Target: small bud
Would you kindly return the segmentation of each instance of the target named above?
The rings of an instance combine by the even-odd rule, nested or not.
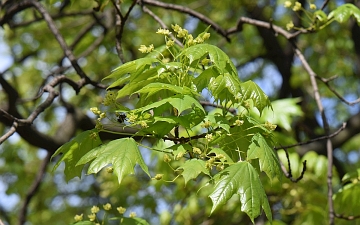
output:
[[[286,23],[286,28],[287,30],[291,30],[294,26],[294,25],[292,21],[290,21],[287,25]]]
[[[243,125],[244,121],[243,120],[239,120],[239,119],[235,121],[234,125],[239,126]]]
[[[168,154],[165,154],[163,158],[164,162],[168,163],[171,162],[171,159]]]
[[[131,212],[129,215],[130,218],[132,218],[136,217],[136,213],[135,212]]]
[[[200,148],[194,147],[193,148],[193,152],[196,154],[200,154],[198,155],[202,154],[202,152]]]
[[[99,207],[95,206],[94,205],[91,209],[91,213],[95,214],[100,211]]]
[[[75,215],[74,219],[77,223],[78,222],[83,220],[83,214],[79,215]]]
[[[126,210],[126,208],[121,207],[117,207],[117,210],[120,214],[124,214]]]
[[[213,138],[212,134],[206,134],[205,137],[208,142],[210,142]]]
[[[301,10],[302,6],[303,5],[299,2],[295,2],[295,4],[293,8],[293,11],[297,11]]]
[[[159,28],[157,32],[156,33],[158,34],[169,35],[172,33],[167,29],[165,29]]]
[[[163,174],[156,174],[154,178],[154,179],[159,180],[161,180],[163,178]]]
[[[103,205],[104,210],[110,210],[112,207],[110,203],[106,203],[108,204]]]
[[[94,213],[90,215],[88,215],[89,220],[93,222],[94,220],[95,222],[96,216]]]
[[[107,167],[106,170],[107,173],[113,173],[114,169],[111,165],[110,167]]]
[[[284,6],[286,8],[290,8],[292,5],[291,1],[285,1]]]
[[[315,4],[310,4],[310,9],[314,10],[318,9],[317,8]]]

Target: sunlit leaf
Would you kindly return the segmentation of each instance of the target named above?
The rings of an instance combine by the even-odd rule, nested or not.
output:
[[[349,216],[355,215],[359,215],[360,201],[359,202],[360,190],[360,183],[358,182],[356,183],[351,183],[346,185],[341,189],[333,196],[334,204],[335,209],[338,214]]]
[[[329,19],[334,19],[340,23],[341,23],[345,22],[349,20],[350,16],[354,16],[357,21],[358,24],[360,24],[360,9],[354,5],[349,3],[345,4],[344,4],[336,8],[336,9],[329,13],[328,18]]]
[[[102,144],[100,139],[96,130],[90,130],[82,132],[70,141],[63,145],[53,154],[52,158],[62,153],[62,154],[58,162],[54,165],[53,172],[63,161],[66,164],[64,174],[65,172],[66,182],[73,178],[77,176],[77,177],[81,177],[81,173],[83,168],[83,166],[76,165],[80,158],[92,149]]]
[[[252,141],[250,145],[248,150],[247,157],[249,160],[258,158],[259,159],[260,169],[266,173],[270,179],[272,179],[276,177],[280,177],[282,172],[280,166],[279,160],[275,151],[270,147],[268,143],[263,136],[258,133],[253,136]]]
[[[182,166],[178,168],[178,170],[180,169],[184,171],[180,174],[184,177],[185,182],[185,186],[189,180],[194,179],[201,173],[202,173],[206,174],[210,176],[209,170],[205,167],[206,163],[204,160],[194,159],[190,159],[192,160],[187,160]]]
[[[112,141],[97,148],[91,151],[86,154],[79,160],[78,165],[84,164],[90,162],[91,162],[88,169],[88,174],[94,173],[98,173],[101,169],[111,164],[112,164],[114,171],[118,178],[119,184],[125,176],[129,174],[133,174],[135,165],[138,164],[149,176],[148,168],[143,159],[136,143],[133,138],[123,138]]]
[[[261,211],[261,207],[265,212],[267,217],[271,222],[272,218],[271,210],[263,187],[259,178],[259,174],[256,170],[250,163],[243,161],[234,164],[228,167],[214,177],[215,183],[214,191],[210,195],[213,205],[211,213],[222,205],[224,205],[234,194],[238,194],[240,198],[241,206],[241,211],[247,213],[251,220],[254,222],[254,218],[260,215]]]
[[[252,99],[254,103],[254,107],[256,107],[259,111],[261,116],[262,110],[266,107],[271,107],[271,103],[268,97],[261,89],[257,84],[252,81],[246,81],[248,82],[241,83],[241,92],[239,97],[238,95],[238,100],[239,98],[241,103],[249,99]]]

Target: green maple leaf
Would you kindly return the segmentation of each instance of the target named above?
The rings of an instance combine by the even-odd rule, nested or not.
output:
[[[259,176],[256,170],[249,162],[243,161],[234,164],[228,167],[214,177],[215,183],[214,191],[209,195],[213,203],[211,213],[220,206],[225,204],[234,194],[238,194],[240,198],[241,206],[241,210],[247,214],[253,222],[256,217],[260,215],[261,211],[261,207],[264,210],[267,217],[272,222],[272,216],[271,211],[266,194],[259,178]]]
[[[62,153],[61,157],[54,167],[53,171],[64,161],[66,165],[64,173],[65,173],[66,181],[68,181],[73,178],[77,176],[77,177],[81,177],[81,173],[83,168],[83,166],[76,165],[82,156],[92,149],[102,144],[102,143],[95,129],[89,130],[81,133],[74,138],[70,141],[63,145],[53,154],[52,158]]]
[[[88,174],[94,173],[98,173],[101,169],[110,164],[112,164],[113,168],[113,172],[117,175],[119,184],[126,175],[134,173],[134,168],[136,164],[139,164],[142,169],[149,175],[148,168],[145,163],[139,150],[137,144],[133,138],[123,138],[121,139],[114,140],[108,143],[98,147],[89,152],[82,157],[77,164],[78,165],[84,164],[92,161],[88,169]]]
[[[195,179],[201,172],[210,176],[209,170],[206,167],[206,162],[202,160],[196,159],[192,159],[186,161],[183,166],[182,166],[177,169],[182,169],[183,171],[181,175],[183,176],[185,181],[185,186],[190,179]]]
[[[248,152],[247,155],[247,159],[254,159],[258,158],[259,159],[260,169],[266,173],[270,179],[272,179],[277,176],[277,177],[281,177],[281,173],[282,173],[277,155],[274,150],[270,147],[263,136],[258,133],[257,133],[252,137],[252,142],[249,146]]]

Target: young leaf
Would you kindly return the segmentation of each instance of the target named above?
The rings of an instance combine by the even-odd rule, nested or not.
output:
[[[268,97],[261,89],[257,84],[252,81],[246,81],[248,82],[241,83],[241,96],[237,96],[240,100],[240,104],[241,103],[249,99],[253,99],[254,105],[259,111],[261,116],[262,110],[266,107],[271,107],[271,103]]]
[[[184,50],[179,56],[180,57],[184,55],[190,60],[190,64],[191,64],[195,61],[199,60],[204,56],[208,54],[210,60],[221,72],[223,74],[227,72],[236,77],[237,77],[237,72],[236,68],[232,62],[227,55],[221,49],[216,46],[208,44],[199,44],[190,47]]]
[[[183,171],[181,175],[183,176],[185,181],[185,186],[190,179],[195,179],[201,172],[210,176],[209,170],[206,167],[206,162],[202,160],[196,159],[190,159],[192,160],[187,160],[183,165],[176,170],[178,170],[182,169]]]
[[[114,173],[118,176],[118,180],[119,184],[126,175],[134,173],[134,168],[136,164],[139,164],[143,171],[149,175],[148,168],[143,159],[136,143],[133,138],[121,138],[123,139],[118,139],[105,144],[94,150],[89,152],[85,155],[79,160],[78,164],[83,164],[92,161],[88,169],[88,174],[97,173],[103,168],[111,163],[114,169]]]
[[[249,147],[247,155],[247,159],[249,160],[258,158],[259,159],[260,167],[261,171],[264,171],[270,179],[272,179],[276,177],[282,177],[280,176],[282,172],[280,166],[279,160],[275,152],[268,144],[264,137],[258,133],[256,133],[251,140],[252,142]]]
[[[349,215],[347,216],[355,215],[359,215],[360,201],[359,202],[360,190],[360,183],[351,183],[346,185],[341,189],[333,196],[334,204],[336,212],[342,215]]]
[[[173,107],[177,109],[179,115],[184,111],[188,109],[191,109],[193,106],[200,109],[205,113],[205,111],[201,105],[197,100],[190,96],[186,95],[177,95],[159,101],[141,108],[134,110],[136,112],[142,112],[147,111],[151,109],[156,108],[163,105],[167,103],[170,103]]]
[[[329,13],[328,18],[329,19],[334,19],[340,23],[341,23],[345,22],[349,20],[350,16],[354,16],[357,21],[357,22],[360,26],[360,9],[355,6],[355,5],[348,3],[347,3],[336,8],[336,9]]]
[[[270,222],[272,221],[272,216],[271,211],[266,194],[259,178],[259,176],[256,170],[249,162],[243,161],[244,162],[239,162],[232,165],[216,175],[214,176],[215,184],[214,191],[210,195],[213,205],[211,213],[220,206],[226,203],[234,194],[238,194],[240,196],[241,208],[243,212],[247,213],[253,223],[255,218],[260,215],[261,209],[262,207],[266,215]]]
[[[146,65],[150,65],[153,63],[158,62],[158,60],[154,58],[142,58],[135,60],[124,64],[118,67],[111,72],[112,73],[103,79],[103,80],[113,78],[119,79],[125,75],[132,74],[136,72],[138,72],[140,67],[144,67]]]
[[[191,95],[199,95],[191,89],[187,87],[183,87],[177,86],[170,84],[160,83],[154,82],[147,85],[138,91],[136,92],[139,93],[146,93],[148,97],[160,91],[164,90],[168,90],[174,93],[174,94]]]
[[[102,143],[95,129],[89,130],[81,133],[75,137],[75,138],[63,145],[55,152],[51,158],[53,158],[61,153],[62,155],[58,162],[54,165],[53,171],[64,161],[66,165],[64,173],[65,173],[66,181],[68,181],[76,176],[81,177],[81,173],[83,168],[84,167],[76,165],[76,164],[81,157],[89,151],[94,148],[102,144]]]

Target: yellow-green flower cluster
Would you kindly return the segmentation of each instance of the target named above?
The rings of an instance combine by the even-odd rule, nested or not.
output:
[[[120,206],[120,207],[115,208],[117,209],[117,210],[120,214],[124,214],[126,210],[126,208]]]
[[[78,222],[83,220],[83,214],[79,215],[75,215],[74,218],[75,221]]]
[[[142,53],[149,53],[153,51],[154,49],[154,48],[153,44],[149,45],[148,47],[144,45],[140,45],[140,48],[138,50]]]
[[[292,9],[292,10],[296,12],[296,11],[300,11],[302,8],[302,4],[299,2],[295,2],[295,4]]]
[[[106,203],[108,204],[103,205],[104,210],[109,211],[107,210],[111,210],[112,207],[110,203]]]
[[[177,33],[177,37],[182,38],[184,38],[188,36],[188,32],[187,30],[180,27],[179,25],[175,24],[176,25],[172,25],[172,29]]]
[[[116,103],[116,93],[114,91],[111,91],[107,92],[103,101],[103,103],[105,106],[109,106],[117,104]]]
[[[160,34],[166,35],[166,36],[171,34],[171,32],[167,29],[165,29],[159,28],[157,32],[155,33]]]
[[[291,30],[294,26],[294,24],[291,20],[290,22],[286,24],[286,26],[287,30]]]

